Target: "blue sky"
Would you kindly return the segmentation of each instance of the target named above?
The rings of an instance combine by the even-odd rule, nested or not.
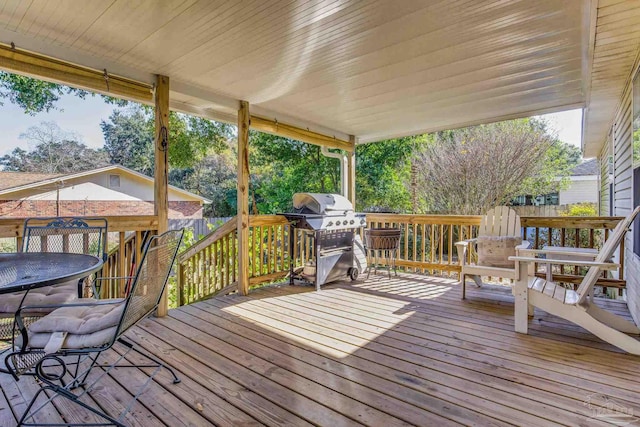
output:
[[[71,95],[62,97],[58,104],[62,111],[57,110],[32,116],[26,114],[19,108],[7,101],[0,108],[0,129],[2,129],[2,139],[0,143],[0,156],[9,153],[17,146],[27,150],[31,148],[29,142],[19,137],[30,127],[36,126],[45,121],[55,121],[63,131],[72,132],[78,134],[82,142],[93,148],[103,147],[104,141],[99,125],[102,119],[106,121],[115,107],[106,103],[98,96],[87,98],[83,100]],[[561,141],[580,146],[581,123],[582,114],[581,110],[572,110],[567,112],[556,113],[543,116],[556,131]]]
[[[99,126],[101,121],[107,119],[115,107],[104,102],[100,96],[88,97],[83,100],[74,96],[63,96],[57,104],[62,110],[39,113],[34,116],[27,115],[18,107],[5,100],[4,105],[0,106],[0,129],[2,129],[2,139],[0,143],[0,156],[9,153],[16,147],[27,149],[31,148],[26,140],[18,138],[30,127],[38,125],[42,122],[49,121],[56,122],[63,131],[73,132],[79,135],[82,142],[93,148],[98,148],[104,146],[104,140]]]

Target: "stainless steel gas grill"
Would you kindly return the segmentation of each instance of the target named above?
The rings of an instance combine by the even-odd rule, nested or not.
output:
[[[305,280],[315,284],[316,290],[320,290],[320,285],[349,277],[354,281],[365,266],[359,266],[356,262],[364,258],[357,255],[354,243],[356,239],[356,230],[366,225],[366,218],[364,214],[354,213],[352,204],[343,196],[334,194],[312,193],[296,193],[293,198],[294,212],[282,214],[291,222],[293,228],[311,233],[313,237],[314,247],[314,261],[308,265],[298,274],[294,274],[294,261],[292,253],[290,268],[290,280],[292,285],[296,278]],[[297,244],[296,239],[298,232],[292,229],[290,236],[290,248]]]

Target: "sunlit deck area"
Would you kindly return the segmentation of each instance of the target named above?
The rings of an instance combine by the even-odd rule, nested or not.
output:
[[[209,425],[315,425],[334,426],[362,424],[376,426],[419,425],[603,425],[615,418],[597,405],[618,405],[626,415],[640,414],[639,358],[621,353],[577,327],[537,311],[528,336],[513,332],[513,302],[507,287],[493,286],[481,289],[469,285],[468,300],[460,300],[460,288],[454,280],[407,274],[389,279],[386,274],[378,274],[365,281],[331,284],[316,293],[312,287],[281,285],[254,290],[249,296],[229,295],[171,310],[166,318],[150,318],[128,333],[130,339],[177,370],[183,382],[174,386],[165,372],[155,378],[128,415],[126,424],[150,426]],[[145,377],[141,371],[119,369],[104,378],[92,397],[109,412],[118,413]],[[12,425],[38,387],[29,376],[15,383],[6,375],[1,375],[0,425]],[[86,414],[61,402],[46,415],[49,420],[85,420]],[[625,303],[614,301],[606,303],[608,309],[625,314]]]

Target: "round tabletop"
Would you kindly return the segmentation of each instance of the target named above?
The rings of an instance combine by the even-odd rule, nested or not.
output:
[[[102,260],[94,256],[81,254],[67,253],[57,253],[30,252],[26,253],[0,253],[0,294],[5,293],[19,291],[41,287],[86,277],[100,269],[103,264]]]

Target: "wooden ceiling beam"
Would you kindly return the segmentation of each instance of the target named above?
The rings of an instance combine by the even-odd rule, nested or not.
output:
[[[259,131],[268,133],[316,145],[324,146],[331,148],[344,150],[348,152],[352,152],[354,148],[351,142],[304,129],[261,117],[253,115],[251,117],[251,128]]]
[[[153,87],[148,84],[138,82],[114,75],[108,74],[108,70],[102,71],[73,64],[43,55],[15,48],[4,44],[0,44],[0,69],[13,73],[24,75],[51,82],[61,84],[102,94],[149,104],[153,102]]]
[[[8,45],[0,43],[0,69],[10,72],[111,96],[122,98],[150,105],[154,102],[152,85],[109,74],[107,69],[102,71],[74,64],[29,51],[18,49]],[[330,148],[339,149],[349,152],[353,151],[353,145],[350,141],[330,136],[273,120],[258,116],[251,115],[251,127],[256,130],[276,135]],[[175,109],[204,117],[212,115],[206,112],[186,111],[183,105],[178,105]]]

